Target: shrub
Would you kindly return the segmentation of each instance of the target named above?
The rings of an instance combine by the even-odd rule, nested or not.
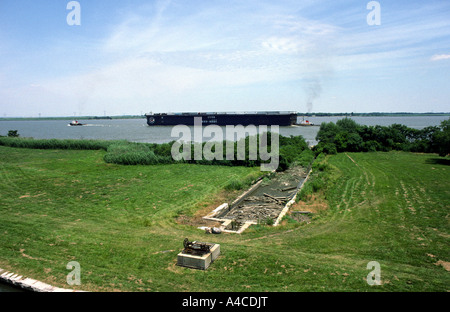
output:
[[[314,159],[314,153],[310,148],[306,149],[302,152],[300,154],[296,159],[296,161],[299,165],[303,167],[307,167],[311,164]]]
[[[241,179],[236,177],[232,177],[225,186],[226,191],[227,190],[240,190],[248,187],[259,178],[261,173],[260,172],[256,172],[254,173],[249,175],[243,179]]]
[[[9,130],[8,133],[8,135],[6,136],[11,137],[19,137],[18,130]]]
[[[381,144],[378,142],[373,140],[369,140],[371,141],[364,142],[363,146],[363,150],[369,152],[374,152],[378,150],[381,150]]]
[[[313,190],[312,185],[309,181],[305,183],[299,193],[297,194],[296,201],[297,202],[301,200],[302,201],[307,201],[308,197],[312,194]]]
[[[318,155],[322,153],[327,154],[337,154],[337,149],[335,144],[333,143],[329,143],[319,142],[313,149],[316,155]]]
[[[442,122],[440,127],[435,126],[431,126],[421,129],[414,129],[406,127],[405,125],[395,124],[388,126],[363,126],[348,118],[344,118],[335,123],[322,123],[316,138],[320,142],[314,147],[315,154],[324,153],[331,154],[344,151],[357,152],[363,151],[367,152],[399,150],[416,152],[437,153],[441,155],[447,155],[450,151],[450,119]]]

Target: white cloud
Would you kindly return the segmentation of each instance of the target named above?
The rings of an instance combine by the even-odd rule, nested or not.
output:
[[[442,54],[438,55],[433,55],[430,60],[433,61],[437,61],[446,59],[450,59],[450,54]]]
[[[191,109],[185,104],[194,100],[190,98],[194,93],[201,98],[201,94],[213,92],[220,89],[222,93],[228,89],[260,83],[275,83],[288,77],[295,77],[295,70],[289,73],[284,70],[268,70],[264,68],[244,68],[235,67],[215,69],[195,68],[157,62],[150,58],[141,57],[125,59],[96,70],[80,75],[76,75],[45,81],[40,81],[41,88],[48,94],[53,94],[64,99],[61,103],[68,107],[72,107],[70,111],[77,111],[81,115],[91,110],[102,111],[102,107],[107,107],[108,111],[114,110],[119,111],[125,105],[141,105],[142,109],[147,109],[150,102],[153,111],[164,111],[168,102],[178,102],[179,110]],[[198,105],[209,105],[214,103],[198,101]]]
[[[308,44],[308,43],[301,44],[300,40],[298,38],[278,37],[270,37],[262,42],[262,46],[266,49],[272,52],[285,53],[297,53],[301,50],[305,50]]]
[[[230,25],[231,30],[223,29],[224,22],[212,23],[205,27],[204,21],[194,18],[205,14],[198,12],[193,16],[180,16],[174,24],[170,16],[163,16],[164,10],[158,10],[154,15],[131,14],[121,23],[117,25],[95,50],[113,60],[97,66],[93,69],[87,67],[82,74],[75,74],[39,82],[46,90],[67,98],[64,105],[71,106],[82,114],[88,110],[107,104],[110,106],[114,103],[152,103],[152,107],[161,106],[170,101],[185,103],[188,95],[212,93],[216,90],[225,93],[234,89],[259,84],[276,84],[285,81],[301,79],[311,74],[316,75],[320,72],[329,71],[330,64],[322,59],[324,46],[330,47],[329,40],[333,41],[333,35],[336,30],[333,26],[304,19],[299,22],[292,17],[279,15],[256,26],[252,24],[239,25],[239,33],[234,33],[236,25]],[[210,102],[205,96],[203,104]],[[209,15],[207,19],[215,20]],[[223,18],[218,14],[217,19]]]

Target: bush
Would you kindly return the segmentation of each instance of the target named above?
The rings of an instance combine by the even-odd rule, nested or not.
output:
[[[241,179],[237,177],[232,177],[225,186],[224,188],[227,190],[239,190],[250,187],[259,177],[261,173],[256,172],[255,173],[248,175],[245,179]]]
[[[442,122],[440,127],[432,126],[421,129],[413,129],[399,124],[395,124],[388,126],[363,126],[348,118],[344,118],[335,123],[322,123],[316,138],[319,142],[314,149],[316,154],[324,153],[331,154],[338,152],[358,152],[362,151],[366,152],[398,150],[429,153],[439,153],[441,156],[450,153],[450,119]]]
[[[320,177],[315,177],[311,183],[312,188],[313,192],[317,192],[318,191],[324,187],[325,183]]]
[[[313,191],[312,185],[309,181],[305,184],[304,184],[302,188],[298,194],[297,193],[296,202],[300,201],[307,201],[309,196],[311,195]]]
[[[442,122],[441,123],[440,129],[442,129],[438,132],[434,132],[431,136],[433,137],[435,143],[436,143],[434,147],[434,152],[438,153],[441,156],[445,156],[449,154],[450,154],[450,117],[449,119]]]
[[[333,143],[329,143],[319,142],[313,149],[316,155],[318,155],[322,153],[327,154],[337,154],[337,149],[335,144]]]
[[[19,137],[18,130],[9,130],[8,133],[8,135],[6,136],[11,137]]]
[[[307,167],[311,164],[314,159],[314,153],[310,148],[306,149],[302,152],[300,154],[296,159],[297,164],[303,167]]]
[[[381,144],[379,142],[372,140],[368,141],[363,143],[363,151],[371,152],[375,152],[376,151],[381,150]]]

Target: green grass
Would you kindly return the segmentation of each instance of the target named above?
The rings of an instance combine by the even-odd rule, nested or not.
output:
[[[448,291],[449,274],[440,263],[449,262],[448,238],[449,234],[448,215],[450,204],[450,168],[446,159],[432,155],[423,155],[399,152],[381,153],[352,153],[327,156],[319,174],[327,177],[321,190],[325,193],[330,208],[316,215],[310,224],[301,224],[289,219],[286,224],[275,228],[263,225],[254,226],[242,234],[207,235],[193,226],[176,224],[176,218],[183,215],[190,216],[210,202],[228,186],[258,174],[260,168],[213,166],[178,164],[147,166],[125,166],[104,163],[105,151],[35,150],[0,147],[0,267],[61,287],[98,291],[399,291]],[[176,266],[176,257],[186,236],[191,240],[221,243],[221,255],[206,272]],[[77,260],[81,266],[81,286],[69,287],[66,283],[66,263]],[[365,279],[370,270],[366,269],[368,261],[378,261],[381,266],[382,286],[369,286]]]
[[[347,258],[352,258],[356,261],[364,259],[378,261],[382,268],[383,290],[416,291],[448,290],[449,274],[441,265],[435,265],[441,261],[449,262],[450,258],[448,243],[449,233],[448,215],[450,204],[450,168],[446,159],[432,155],[397,152],[379,153],[345,153],[327,157],[327,163],[334,169],[327,173],[328,186],[325,192],[330,208],[325,217],[316,222],[314,229],[314,249],[329,254],[340,254]]]

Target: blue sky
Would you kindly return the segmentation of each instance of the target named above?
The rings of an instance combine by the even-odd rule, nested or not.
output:
[[[322,1],[318,0],[276,1],[253,0],[227,1],[213,0],[133,1],[79,0],[81,25],[69,26],[66,20],[68,13],[66,0],[0,0],[0,116],[65,116],[138,114],[150,112],[207,111],[243,111],[274,110],[308,112],[450,112],[450,1],[394,1],[380,0],[380,25],[368,25],[367,16],[372,10],[366,8],[369,1]]]

